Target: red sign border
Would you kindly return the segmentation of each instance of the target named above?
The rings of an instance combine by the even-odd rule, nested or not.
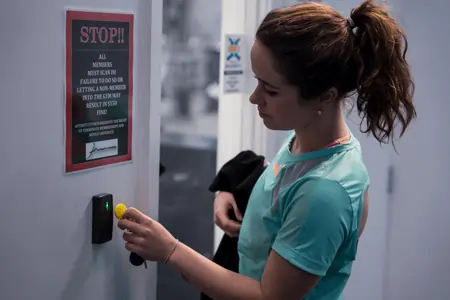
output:
[[[66,14],[66,89],[65,93],[66,101],[65,109],[66,117],[65,128],[66,133],[65,140],[65,169],[67,173],[85,170],[102,166],[124,162],[132,160],[132,132],[133,118],[132,114],[133,102],[133,84],[134,30],[134,14],[118,13],[94,12],[68,10]],[[128,151],[126,155],[119,156],[101,159],[93,161],[77,164],[72,164],[72,74],[72,20],[113,21],[127,22],[130,24],[129,29],[129,57],[128,110]]]

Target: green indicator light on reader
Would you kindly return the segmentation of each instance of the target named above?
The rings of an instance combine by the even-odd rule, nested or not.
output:
[[[106,209],[107,211],[109,209],[109,205],[107,201],[105,205]]]

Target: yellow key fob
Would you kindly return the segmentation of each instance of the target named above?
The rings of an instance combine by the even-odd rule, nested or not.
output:
[[[124,212],[128,209],[127,208],[125,204],[120,203],[118,204],[117,204],[114,210],[114,213],[117,219],[121,220],[123,217]]]

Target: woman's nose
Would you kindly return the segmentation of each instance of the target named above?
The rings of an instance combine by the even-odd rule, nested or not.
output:
[[[250,103],[255,104],[253,105],[257,105],[260,101],[259,102],[260,96],[258,96],[258,94],[256,90],[250,95],[249,99]]]

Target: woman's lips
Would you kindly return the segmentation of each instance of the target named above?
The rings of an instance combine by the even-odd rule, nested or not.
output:
[[[258,110],[260,117],[267,117],[269,116],[265,113],[261,111],[262,110],[258,108]]]

